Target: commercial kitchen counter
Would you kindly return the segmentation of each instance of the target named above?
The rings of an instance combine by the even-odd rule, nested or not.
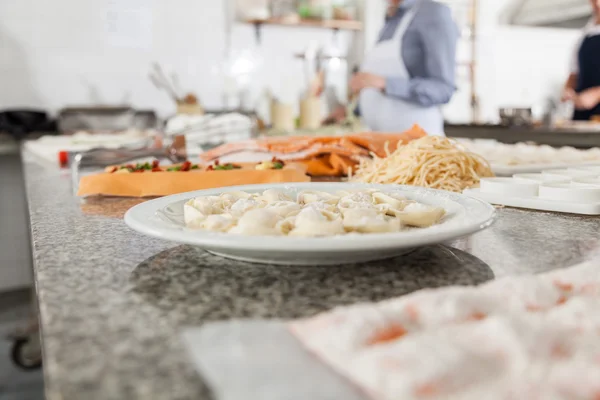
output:
[[[494,139],[504,143],[511,144],[529,141],[539,144],[544,144],[557,147],[566,146],[570,146],[580,148],[600,147],[600,130],[585,130],[555,129],[539,127],[506,127],[498,125],[445,125],[445,131],[447,136],[451,137],[475,139]]]
[[[506,208],[498,209],[498,220],[491,228],[474,236],[443,245],[422,248],[402,257],[380,262],[334,267],[287,267],[260,265],[222,259],[190,246],[182,246],[142,236],[130,230],[122,221],[123,212],[140,200],[102,199],[83,203],[72,196],[69,174],[39,162],[25,152],[24,168],[30,217],[36,287],[39,302],[47,400],[96,399],[210,399],[210,393],[190,363],[178,335],[182,327],[199,325],[208,321],[236,318],[291,318],[309,316],[336,306],[363,301],[376,301],[398,296],[426,287],[478,284],[501,276],[534,273],[570,266],[600,256],[600,218],[526,211]]]

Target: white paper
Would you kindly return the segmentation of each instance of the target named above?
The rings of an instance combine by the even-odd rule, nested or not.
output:
[[[153,0],[106,0],[105,25],[105,37],[106,41],[109,46],[129,48],[144,50],[151,50],[153,43]]]
[[[192,360],[210,387],[216,399],[225,400],[367,400],[358,390],[302,348],[287,330],[282,322],[272,321],[232,321],[230,322],[212,323],[200,328],[185,329],[182,336]]]

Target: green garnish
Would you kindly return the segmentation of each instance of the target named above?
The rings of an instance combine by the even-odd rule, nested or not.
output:
[[[179,171],[181,170],[181,166],[175,166],[177,167],[172,167],[167,169],[167,171]]]
[[[134,169],[137,170],[152,170],[152,164],[151,164],[147,162],[145,163],[137,163]]]
[[[197,165],[193,165],[191,168],[192,170],[197,169],[199,169],[199,166]]]
[[[228,170],[239,169],[242,167],[236,166],[233,164],[225,164],[223,165],[216,165],[212,168],[214,168],[214,170]]]
[[[272,169],[283,169],[285,165],[280,162],[274,162],[273,165]]]

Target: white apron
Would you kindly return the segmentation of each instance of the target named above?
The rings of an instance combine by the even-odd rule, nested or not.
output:
[[[443,116],[440,108],[436,106],[432,107],[426,107],[389,96],[376,88],[366,88],[361,91],[359,99],[360,112],[364,122],[371,130],[383,132],[402,132],[408,130],[415,124],[419,124],[429,135],[444,136]],[[403,38],[422,1],[418,1],[405,15],[400,22],[393,37],[389,40],[378,43],[375,47],[366,57],[361,67],[361,71],[385,77],[394,76],[409,79],[409,73],[402,58],[402,48]]]

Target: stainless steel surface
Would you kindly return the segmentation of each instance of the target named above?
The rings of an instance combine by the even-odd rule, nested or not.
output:
[[[128,107],[83,107],[81,108],[66,108],[60,111],[58,117],[57,122],[59,131],[65,133],[69,133],[81,130],[92,131],[121,131],[133,128],[142,130],[147,129],[154,129],[158,127],[159,122],[155,112],[146,110],[138,111]]]

